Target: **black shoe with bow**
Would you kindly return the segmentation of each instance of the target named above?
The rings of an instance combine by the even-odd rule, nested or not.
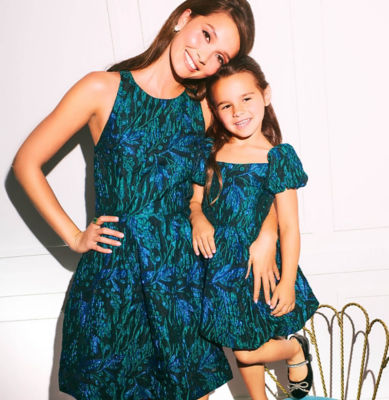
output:
[[[289,339],[295,338],[301,346],[304,354],[305,360],[299,363],[295,364],[288,365],[288,368],[296,368],[307,364],[308,373],[304,380],[296,382],[289,379],[289,375],[288,373],[289,387],[289,391],[293,398],[298,399],[305,398],[303,397],[307,396],[312,386],[313,380],[313,374],[311,365],[312,357],[309,351],[309,343],[308,339],[303,336],[298,334],[293,334]]]

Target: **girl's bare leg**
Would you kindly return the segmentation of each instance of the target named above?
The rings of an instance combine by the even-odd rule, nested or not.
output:
[[[265,390],[265,375],[264,366],[259,364],[255,365],[247,365],[243,364],[238,361],[238,366],[242,376],[250,395],[253,400],[268,400]]]
[[[198,399],[199,400],[208,400],[209,398],[209,394],[206,395]]]
[[[246,364],[265,364],[276,361],[285,360],[289,364],[294,364],[299,363],[305,360],[303,351],[299,343],[296,339],[293,338],[289,340],[285,339],[272,339],[259,348],[251,351],[243,350],[236,350],[234,353],[239,362]],[[292,381],[301,381],[306,377],[308,370],[306,365],[301,366],[301,367],[289,369],[289,376]]]

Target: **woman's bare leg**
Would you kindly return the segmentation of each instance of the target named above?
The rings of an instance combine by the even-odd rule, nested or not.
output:
[[[209,398],[209,394],[206,395],[198,399],[199,400],[208,400]]]
[[[253,400],[268,400],[265,389],[265,375],[264,366],[259,364],[255,365],[247,365],[243,364],[238,361],[238,366],[242,376],[250,395]]]

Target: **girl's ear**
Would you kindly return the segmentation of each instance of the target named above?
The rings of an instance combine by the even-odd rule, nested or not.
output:
[[[270,85],[266,85],[268,86],[265,88],[263,93],[265,106],[268,106],[271,102],[272,93]]]
[[[179,18],[175,28],[176,32],[177,31],[181,30],[189,21],[191,18],[192,9],[186,9],[181,15]]]

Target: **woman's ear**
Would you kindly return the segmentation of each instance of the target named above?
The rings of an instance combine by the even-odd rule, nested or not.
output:
[[[268,106],[271,102],[272,93],[270,85],[266,85],[268,86],[265,88],[263,93],[265,106]]]
[[[177,31],[181,30],[189,21],[191,18],[192,9],[186,9],[181,15],[179,18],[175,28],[176,32]]]

